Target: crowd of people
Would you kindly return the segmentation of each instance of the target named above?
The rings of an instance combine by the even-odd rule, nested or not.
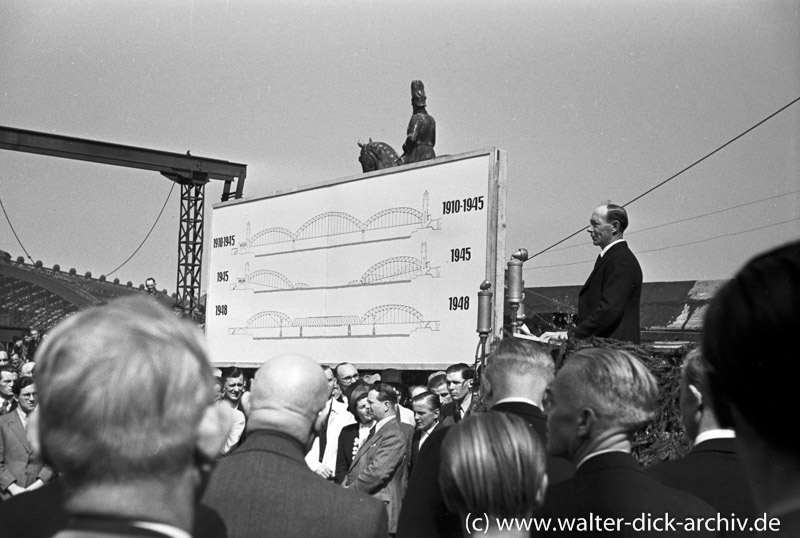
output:
[[[0,410],[0,536],[58,538],[131,536],[190,537],[335,536],[406,537],[486,535],[521,536],[729,536],[800,536],[800,446],[791,431],[793,364],[789,339],[800,327],[800,242],[753,259],[716,295],[707,313],[702,345],[685,357],[681,372],[679,404],[685,428],[695,447],[687,456],[643,469],[632,454],[633,435],[651,421],[659,394],[658,382],[644,364],[621,348],[584,348],[569,355],[557,372],[549,345],[511,336],[494,343],[477,395],[473,369],[461,362],[429,376],[427,385],[405,386],[399,371],[362,372],[353,364],[322,365],[305,356],[285,355],[267,359],[250,380],[238,367],[214,371],[198,328],[146,297],[122,299],[72,315],[39,343],[38,335],[16,365],[0,350]],[[33,376],[21,371],[35,357]]]

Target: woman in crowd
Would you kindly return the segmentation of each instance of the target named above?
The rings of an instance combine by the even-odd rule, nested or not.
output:
[[[475,413],[450,429],[442,444],[439,482],[448,510],[458,514],[465,525],[463,531],[465,536],[471,531],[487,536],[528,536],[523,523],[542,504],[547,483],[545,468],[546,455],[544,446],[533,429],[521,417],[503,412]],[[502,524],[511,524],[510,528],[501,528]],[[521,524],[521,530],[516,527],[517,521]]]

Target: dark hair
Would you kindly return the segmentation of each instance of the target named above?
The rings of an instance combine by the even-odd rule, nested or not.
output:
[[[378,382],[369,390],[373,390],[377,392],[377,400],[383,402],[389,401],[391,404],[396,406],[398,398],[396,390],[390,384],[386,383]]]
[[[223,382],[227,379],[232,378],[244,377],[244,373],[240,368],[233,366],[224,369],[222,372],[221,378]]]
[[[620,232],[624,232],[627,227],[629,222],[626,210],[621,206],[614,204],[607,204],[606,207],[607,211],[606,216],[606,221],[609,223],[615,221],[619,222],[620,228]]]
[[[15,396],[19,397],[22,389],[30,385],[34,385],[34,381],[32,377],[19,377],[13,384],[12,388],[12,392]]]
[[[769,444],[777,448],[798,452],[800,444],[787,424],[792,420],[791,413],[795,406],[795,390],[796,336],[800,331],[800,242],[794,242],[754,258],[717,292],[706,313],[702,346],[703,355],[709,367],[708,380],[720,423],[724,427],[733,427],[732,415],[722,412],[720,402],[729,402],[736,406],[740,416]]]
[[[441,408],[441,401],[438,395],[431,392],[426,391],[415,396],[412,400],[413,403],[426,403],[432,411],[437,410]]]
[[[449,366],[446,370],[446,374],[460,373],[463,380],[469,380],[474,378],[474,373],[471,367],[464,363],[460,363]]]

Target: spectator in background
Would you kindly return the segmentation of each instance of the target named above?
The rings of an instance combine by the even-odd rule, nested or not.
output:
[[[34,361],[29,361],[22,365],[19,370],[19,377],[33,377],[33,373],[35,365]]]
[[[220,512],[227,522],[230,538],[306,538],[316,536],[385,537],[387,532],[385,507],[365,494],[346,490],[321,478],[309,470],[304,460],[314,438],[323,426],[330,388],[319,365],[307,357],[286,355],[267,360],[257,371],[253,382],[251,411],[247,437],[241,449],[220,461],[212,476],[203,500]]]
[[[429,377],[428,390],[433,393],[439,395],[442,405],[444,405],[452,402],[452,398],[447,387],[446,372],[437,372]]]
[[[17,369],[10,365],[0,366],[0,416],[5,415],[14,410],[16,406],[16,402],[14,398],[13,389],[14,384],[18,377]]]
[[[447,388],[452,398],[452,403],[443,405],[441,414],[445,417],[453,417],[453,420],[457,423],[471,413],[473,400],[472,395],[472,390],[474,379],[474,372],[469,366],[463,363],[460,363],[449,366],[446,371]]]
[[[10,364],[14,370],[18,372],[20,367],[25,361],[24,356],[16,351],[12,351],[10,358]]]
[[[792,537],[800,536],[800,442],[794,429],[796,401],[797,345],[795,338],[800,332],[800,242],[794,242],[751,259],[735,276],[718,291],[706,313],[702,348],[704,357],[708,364],[707,378],[718,419],[723,427],[735,427],[737,444],[757,510],[780,519],[780,532],[768,532],[764,535]]]
[[[326,406],[326,413],[327,417],[321,429],[318,437],[314,439],[310,449],[305,458],[310,469],[327,480],[333,480],[337,464],[338,444],[339,436],[343,428],[356,420],[348,410],[348,406],[336,400],[333,395],[337,381],[332,369],[328,366],[322,366],[329,392],[329,396]]]
[[[40,335],[38,329],[30,329],[29,333],[25,336],[24,341],[27,352],[25,356],[25,361],[30,361],[34,360],[36,351],[40,343]]]
[[[451,424],[446,424],[440,415],[441,403],[438,396],[428,391],[416,395],[413,399],[412,404],[415,422],[415,430],[411,442],[411,446],[409,468],[413,469],[414,463],[422,446],[425,442],[433,433],[444,429]]]
[[[341,484],[346,476],[354,457],[369,436],[369,432],[376,422],[368,401],[369,386],[363,385],[353,390],[349,409],[356,419],[356,423],[350,424],[342,428],[338,441],[337,460],[334,479],[337,484]]]
[[[686,434],[693,441],[694,447],[686,457],[661,463],[646,469],[648,474],[668,486],[689,492],[704,500],[723,514],[735,513],[740,518],[753,518],[757,516],[754,504],[750,496],[741,494],[748,488],[743,468],[735,447],[735,434],[733,428],[721,428],[706,380],[707,366],[699,349],[694,349],[685,358],[681,373],[679,405]],[[724,535],[746,535],[724,533]]]
[[[246,419],[241,407],[241,399],[245,389],[245,382],[244,373],[238,367],[229,367],[224,370],[222,374],[223,387],[222,388],[222,397],[217,404],[230,408],[232,411],[233,420],[227,438],[220,451],[220,456],[225,456],[238,446],[246,427]]]
[[[10,360],[8,352],[4,350],[0,349],[0,366],[10,364]]]
[[[523,528],[499,529],[495,518],[521,519],[529,518],[535,509],[542,505],[547,485],[545,466],[545,449],[535,432],[520,418],[512,414],[491,412],[472,415],[450,429],[442,447],[442,461],[438,479],[444,498],[450,510],[459,514],[461,522],[475,520],[475,516],[482,518],[479,534],[489,536],[528,537],[530,532]],[[464,531],[469,530],[469,524],[465,524]]]
[[[14,398],[17,402],[16,410],[0,417],[0,499],[4,500],[14,495],[37,489],[55,477],[52,468],[44,464],[39,457],[35,457],[33,448],[27,438],[28,418],[37,405],[37,392],[32,377],[23,377],[16,380],[13,386]]]
[[[192,531],[201,476],[207,473],[224,440],[227,429],[225,409],[214,406],[210,383],[211,369],[201,334],[191,325],[176,318],[157,303],[138,296],[109,302],[104,307],[86,309],[68,318],[56,328],[39,351],[37,363],[37,383],[41,389],[38,412],[40,441],[46,462],[58,469],[64,482],[64,506],[70,517],[64,536],[178,536]]]
[[[334,367],[334,371],[339,386],[343,392],[347,395],[347,388],[359,379],[359,374],[357,369],[352,363],[341,363]]]
[[[420,385],[413,385],[409,387],[409,395],[412,401],[418,395],[426,392],[430,392],[426,386]]]
[[[154,278],[152,277],[148,277],[145,282],[145,286],[146,292],[150,295],[156,295],[157,293],[156,286],[156,282]]]

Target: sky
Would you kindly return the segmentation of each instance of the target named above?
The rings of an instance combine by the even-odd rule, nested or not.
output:
[[[608,202],[626,204],[800,97],[800,1],[796,0],[428,1],[199,1],[1,0],[0,5],[0,125],[244,163],[249,166],[244,192],[248,198],[359,174],[357,141],[381,140],[400,150],[410,114],[410,81],[420,78],[426,86],[428,111],[437,121],[436,155],[452,155],[493,147],[508,151],[507,256],[520,247],[535,254],[586,226],[595,206]],[[625,236],[643,268],[645,282],[730,278],[752,255],[800,237],[800,101],[710,157],[628,206],[630,225]],[[0,150],[0,197],[23,246],[34,260],[138,285],[152,275],[162,290],[176,291],[180,190],[157,173]],[[526,262],[524,276],[527,287],[583,284],[598,252],[583,233]],[[206,257],[209,249],[212,206],[220,201],[222,182],[212,181],[206,188]],[[5,218],[0,217],[0,248],[16,257],[25,255]],[[129,262],[112,274],[140,245],[167,200],[166,209],[145,244]]]

